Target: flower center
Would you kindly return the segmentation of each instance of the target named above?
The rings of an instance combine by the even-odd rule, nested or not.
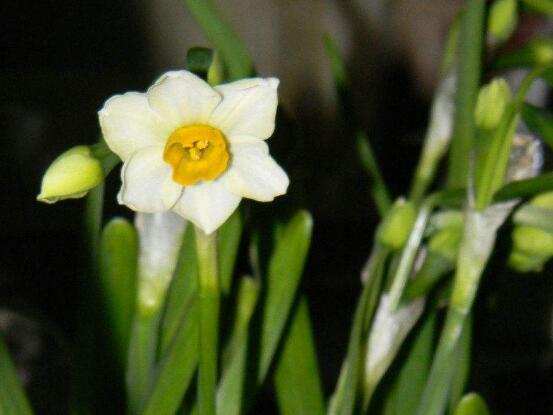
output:
[[[179,128],[171,134],[164,148],[163,157],[164,161],[173,166],[173,180],[178,183],[184,186],[192,185],[202,180],[214,180],[226,170],[230,156],[227,147],[226,141],[220,130],[204,125],[194,125],[191,126]]]

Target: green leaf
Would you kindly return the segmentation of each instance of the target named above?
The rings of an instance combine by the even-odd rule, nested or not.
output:
[[[358,131],[356,136],[357,152],[358,157],[363,167],[369,175],[372,181],[371,187],[371,191],[373,199],[381,217],[384,217],[392,205],[391,198],[372,148],[367,136],[363,131]]]
[[[223,375],[218,387],[217,394],[217,413],[228,415],[238,415],[242,413],[242,409],[244,390],[246,384],[249,331],[250,322],[258,299],[260,289],[256,281],[250,277],[242,277],[238,289],[235,316],[230,335],[229,340],[223,354]]]
[[[291,317],[291,323],[285,335],[283,348],[277,363],[274,378],[279,409],[279,413],[283,415],[324,415],[325,411],[324,399],[319,374],[316,351],[312,332],[310,315],[307,300],[302,296]]]
[[[475,393],[469,393],[463,397],[456,409],[453,415],[490,415],[490,412],[484,399],[479,395]]]
[[[232,283],[232,278],[240,242],[243,227],[241,214],[238,208],[234,213],[224,224],[218,231],[218,241],[219,267],[221,290],[223,296],[227,296],[229,294]]]
[[[432,359],[436,324],[437,320],[437,312],[434,308],[425,318],[417,333],[411,348],[401,366],[397,377],[385,405],[384,415],[396,415],[413,414],[415,413],[426,382]]]
[[[454,123],[451,141],[451,149],[449,157],[449,165],[448,188],[454,188],[462,187],[466,185],[469,172],[469,165],[470,153],[473,147],[474,125],[473,114],[477,96],[481,72],[485,8],[485,0],[467,0],[465,10],[461,25],[457,61],[458,80],[455,101],[455,108]]]
[[[255,309],[259,295],[260,288],[258,282],[250,276],[244,276],[240,278],[237,292],[235,310],[230,332],[222,357],[222,367],[224,372],[229,363],[233,360],[234,356],[240,348],[244,346],[247,339],[248,326]]]
[[[80,352],[75,357],[76,361],[72,371],[72,383],[70,403],[70,413],[84,415],[94,414],[95,410],[98,385],[98,373],[96,349],[98,326],[96,317],[98,312],[97,308],[98,304],[97,291],[98,254],[100,235],[102,225],[105,184],[101,183],[87,194],[85,201],[84,226],[84,237],[87,266],[87,270],[82,279],[80,286],[80,300],[78,308],[77,348]]]
[[[553,190],[553,171],[533,178],[512,182],[504,186],[495,193],[494,198],[494,202],[499,202],[517,198],[524,198],[529,197],[541,192]]]
[[[525,103],[522,108],[522,117],[527,126],[540,137],[553,149],[553,114],[546,110],[528,103]]]
[[[155,368],[153,375],[150,380],[148,389],[149,393],[142,414],[147,415],[171,415],[176,412],[185,394],[188,389],[197,366],[199,333],[198,328],[198,308],[194,298],[189,303],[177,329],[174,337],[166,352],[162,357],[159,363]]]
[[[350,82],[347,72],[346,66],[343,59],[342,55],[336,43],[332,37],[331,33],[323,33],[323,43],[327,57],[330,63],[330,66],[337,89],[344,89],[349,86]]]
[[[415,222],[404,248],[403,247],[397,269],[394,274],[390,291],[390,306],[392,310],[396,310],[399,306],[406,286],[414,265],[417,253],[421,244],[428,221],[435,204],[435,197],[428,197],[421,205]]]
[[[449,259],[438,253],[429,252],[424,261],[423,265],[413,278],[409,280],[403,294],[402,301],[408,302],[425,295],[436,286],[436,285],[444,276],[453,271],[454,267],[454,263]]]
[[[472,331],[472,314],[467,317],[467,321],[463,329],[463,332],[457,346],[456,357],[456,361],[452,363],[456,366],[454,375],[453,376],[450,391],[449,402],[450,412],[452,412],[459,403],[465,391],[470,371],[471,363]]]
[[[349,339],[347,354],[336,387],[329,404],[329,415],[349,415],[353,414],[359,401],[359,391],[362,377],[364,360],[366,353],[367,333],[374,314],[380,293],[384,264],[389,255],[389,251],[376,245],[371,257],[372,259],[366,272],[367,278],[356,307]]]
[[[391,206],[391,199],[372,147],[365,132],[358,130],[356,133],[356,144],[358,157],[362,166],[367,172],[372,180],[371,187],[371,192],[373,199],[381,217],[383,217]],[[347,73],[347,69],[342,55],[335,41],[329,33],[323,34],[323,43],[327,57],[329,61],[336,88],[340,94],[345,115],[349,116],[351,101],[347,95],[347,91],[350,85],[350,81]]]
[[[188,224],[183,237],[178,260],[175,272],[168,290],[167,295],[161,329],[160,340],[160,349],[162,354],[165,351],[173,339],[177,328],[181,322],[183,317],[187,310],[186,306],[196,294],[198,283],[198,271],[196,251],[195,234],[194,227],[190,224]]]
[[[228,75],[230,80],[234,80],[251,76],[254,72],[253,65],[249,55],[233,28],[217,8],[213,0],[183,0],[185,5],[200,26],[213,47],[220,52],[223,60],[228,70]]]
[[[522,0],[522,4],[531,11],[543,14],[549,16],[553,16],[553,0]]]
[[[30,415],[33,413],[22,386],[15,367],[12,361],[8,349],[0,335],[0,414],[5,415]]]
[[[159,310],[152,313],[144,314],[136,312],[133,320],[129,345],[126,374],[127,400],[128,411],[130,415],[138,415],[143,406],[152,373],[154,367],[157,354],[158,332],[161,312]]]
[[[248,313],[252,313],[257,295],[253,296],[254,281],[242,280],[238,303],[237,320],[234,324],[230,340],[223,356],[224,372],[218,388],[217,397],[218,412],[227,415],[237,415],[246,410],[241,407],[254,394],[257,387],[262,384],[270,367],[289,317],[306,259],[312,232],[312,219],[308,212],[300,210],[277,234],[275,246],[271,254],[266,278],[262,278],[260,266],[256,266],[257,278],[265,282],[263,295],[264,301],[257,305],[255,317],[256,321],[255,330],[250,330]],[[246,364],[253,364],[257,372],[257,379],[244,378],[247,371]],[[257,244],[255,245],[254,261],[257,262]],[[258,356],[258,361],[253,363],[254,356]]]
[[[99,271],[101,299],[109,330],[106,334],[109,336],[121,370],[125,367],[136,294],[136,280],[138,245],[136,230],[130,222],[122,218],[113,218],[104,228],[100,239],[99,256]]]
[[[269,262],[268,272],[265,288],[265,300],[262,306],[260,342],[260,359],[258,375],[258,384],[262,383],[266,376],[280,340],[291,310],[307,256],[312,232],[312,217],[307,211],[300,211],[286,224],[277,241]]]

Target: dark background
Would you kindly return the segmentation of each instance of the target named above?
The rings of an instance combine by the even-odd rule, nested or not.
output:
[[[147,35],[149,28],[133,1],[4,1],[0,7],[0,167],[1,208],[0,213],[0,329],[6,336],[28,388],[34,406],[38,414],[63,414],[66,408],[77,323],[77,313],[84,268],[84,253],[81,237],[83,201],[70,201],[50,206],[35,202],[44,170],[57,155],[72,145],[94,143],[99,134],[96,112],[113,93],[144,89],[159,75]],[[303,91],[292,117],[297,121],[296,132],[302,141],[290,146],[275,144],[275,156],[291,174],[290,201],[310,209],[315,219],[314,237],[304,281],[311,308],[325,391],[331,393],[346,346],[350,322],[359,289],[359,272],[367,256],[377,218],[367,189],[369,182],[356,160],[352,138],[344,136],[345,124],[339,113],[323,115],[310,98],[310,91]],[[477,309],[470,387],[484,394],[495,414],[553,414],[552,317],[553,280],[550,267],[541,275],[512,275],[502,267],[509,244],[508,229],[501,235],[502,244],[494,262],[494,273],[487,273]],[[404,55],[373,49],[373,56],[381,56],[383,65],[363,62],[367,39],[361,41],[350,59],[354,79],[365,80],[364,72],[374,70],[377,75],[371,82],[363,82],[356,91],[355,101],[368,104],[357,111],[370,133],[385,176],[396,196],[405,191],[415,164],[428,113],[428,97],[420,93]],[[116,215],[132,216],[127,210],[115,204],[118,176],[113,173],[108,182],[106,218]],[[254,413],[273,413],[274,403],[268,388]]]

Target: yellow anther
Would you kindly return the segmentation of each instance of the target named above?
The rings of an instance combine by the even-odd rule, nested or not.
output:
[[[200,160],[202,153],[202,151],[196,147],[193,147],[188,150],[190,155],[191,159],[195,161]]]

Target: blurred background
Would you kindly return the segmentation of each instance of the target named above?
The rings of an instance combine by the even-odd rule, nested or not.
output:
[[[179,0],[108,1],[94,0],[44,2],[7,0],[0,5],[0,124],[1,128],[0,173],[0,235],[3,241],[0,253],[0,330],[6,338],[38,414],[67,414],[67,402],[59,398],[68,392],[81,293],[85,255],[81,238],[83,201],[71,201],[49,206],[35,202],[44,170],[59,153],[74,145],[95,143],[99,133],[97,112],[109,96],[130,90],[144,91],[161,72],[184,67],[188,47],[209,45]],[[351,316],[359,291],[359,273],[369,252],[377,216],[368,191],[369,181],[356,159],[354,141],[344,120],[353,115],[341,112],[321,40],[323,32],[332,32],[347,60],[353,81],[352,111],[367,130],[387,182],[396,196],[406,192],[420,149],[448,26],[463,2],[455,0],[262,0],[220,0],[216,1],[244,40],[261,75],[281,78],[280,94],[282,106],[295,122],[295,141],[273,144],[276,158],[291,175],[290,198],[295,205],[309,208],[315,219],[314,238],[304,281],[311,308],[325,392],[332,391],[347,344]],[[475,317],[475,330],[470,388],[482,393],[496,414],[553,414],[553,268],[549,265],[542,274],[517,275],[509,273],[503,264],[510,246],[507,228],[494,260],[493,271],[486,275]],[[130,212],[116,204],[117,172],[109,177],[105,218],[120,215],[130,217]],[[529,17],[522,19],[518,40],[551,29],[551,22]],[[269,386],[253,413],[276,414]],[[546,168],[551,166],[550,157],[546,157]]]

